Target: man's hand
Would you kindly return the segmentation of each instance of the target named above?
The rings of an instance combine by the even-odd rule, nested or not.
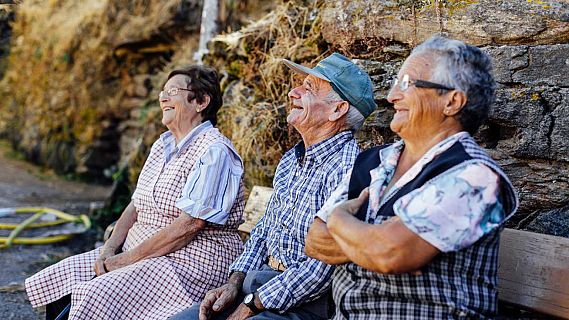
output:
[[[228,283],[218,288],[209,291],[206,295],[200,306],[199,319],[202,320],[207,320],[213,312],[218,312],[222,311],[234,303],[239,293],[240,289],[237,285],[232,283]],[[245,306],[245,308],[249,310],[249,308]]]
[[[99,255],[94,264],[93,269],[97,276],[100,276],[106,273],[104,262],[107,259],[115,255],[116,253],[116,248],[109,247],[103,246]]]
[[[227,319],[228,320],[244,320],[256,314],[249,308],[249,307],[242,303],[239,306]]]

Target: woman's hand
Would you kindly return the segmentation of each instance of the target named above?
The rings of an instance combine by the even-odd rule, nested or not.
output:
[[[124,242],[130,229],[136,221],[138,216],[133,202],[131,201],[125,209],[118,220],[109,239],[105,243],[102,248],[99,255],[94,264],[93,269],[97,276],[102,275],[111,270],[105,269],[105,261],[110,258],[116,255]]]
[[[107,272],[111,272],[134,263],[129,257],[128,252],[123,252],[123,253],[116,255],[114,255],[104,260],[103,264]]]
[[[105,269],[105,260],[115,255],[116,255],[116,248],[110,247],[111,246],[107,247],[108,246],[104,245],[99,255],[94,264],[94,265],[93,269],[97,276],[100,276],[104,274],[110,270]]]
[[[358,197],[344,202],[335,207],[332,212],[328,220],[328,226],[335,223],[337,219],[333,219],[334,214],[335,215],[347,214],[355,216],[360,208],[369,197],[369,188],[364,188]]]

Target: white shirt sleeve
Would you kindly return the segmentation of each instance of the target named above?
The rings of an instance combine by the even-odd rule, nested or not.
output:
[[[175,206],[195,218],[198,218],[215,224],[224,225],[228,219],[230,211],[238,194],[243,173],[243,167],[242,162],[238,155],[228,147],[221,143],[217,143],[212,145],[198,161],[194,169],[190,172],[180,198],[178,198]]]

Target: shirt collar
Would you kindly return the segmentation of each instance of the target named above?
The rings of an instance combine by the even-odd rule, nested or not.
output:
[[[199,135],[203,132],[209,129],[213,128],[213,126],[209,120],[202,123],[193,129],[182,139],[178,145],[176,145],[175,137],[171,131],[168,131],[162,134],[160,137],[164,147],[164,157],[166,164],[170,161],[173,155],[178,153],[183,150]]]
[[[316,163],[319,163],[325,160],[329,155],[334,153],[343,148],[345,143],[349,141],[354,139],[353,133],[350,131],[343,131],[331,137],[311,146],[307,149],[302,141],[294,147],[294,153],[298,162],[300,163],[304,162],[313,161]]]
[[[437,156],[448,149],[458,141],[462,139],[470,137],[469,133],[463,131],[450,136],[438,143],[426,152],[421,159],[410,168],[397,182],[393,189],[403,185],[415,178],[421,171],[423,167],[429,163]],[[381,149],[379,152],[381,164],[380,166],[385,166],[388,168],[396,168],[399,158],[404,146],[403,140],[400,140],[389,147]],[[372,169],[373,172],[376,169]]]

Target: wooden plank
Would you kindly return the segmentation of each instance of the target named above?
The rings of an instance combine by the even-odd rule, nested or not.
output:
[[[569,239],[565,238],[512,229],[505,229],[501,234],[498,275],[499,279],[499,298],[504,301],[535,310],[547,314],[569,319]]]
[[[244,209],[244,216],[245,222],[239,226],[238,230],[245,233],[250,233],[253,228],[265,212],[266,209],[271,196],[273,192],[273,188],[258,186],[254,186],[252,189]]]

